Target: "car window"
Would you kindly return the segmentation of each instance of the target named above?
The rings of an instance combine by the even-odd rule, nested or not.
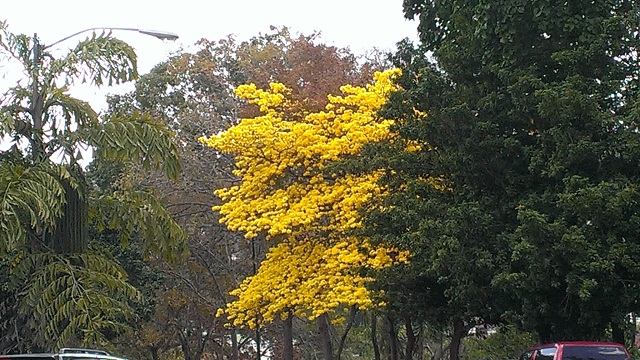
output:
[[[548,348],[543,348],[536,351],[536,353],[535,360],[553,360],[556,353],[556,348],[554,347],[550,347]]]
[[[66,354],[70,353],[77,354],[86,354],[105,355],[109,355],[106,351],[94,349],[76,348],[63,348],[59,350],[60,355],[61,354]]]
[[[611,346],[565,346],[563,350],[562,360],[627,360],[628,358],[626,352],[621,347]]]

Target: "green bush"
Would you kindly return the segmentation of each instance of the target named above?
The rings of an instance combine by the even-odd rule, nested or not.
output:
[[[463,341],[461,360],[507,360],[511,359],[516,360],[523,351],[536,344],[536,338],[532,333],[519,332],[512,326],[505,326],[496,329],[496,332],[488,335],[467,337]]]

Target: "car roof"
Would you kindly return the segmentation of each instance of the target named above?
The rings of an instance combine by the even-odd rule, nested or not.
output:
[[[73,359],[82,360],[125,360],[127,359],[109,354],[105,351],[100,350],[73,348],[65,348],[56,353],[41,353],[27,354],[5,355],[0,355],[0,360],[9,359],[18,359],[47,360],[51,359],[60,360],[75,360]]]
[[[625,348],[622,344],[613,342],[608,342],[586,341],[562,341],[560,342],[550,343],[538,345],[530,348],[527,350],[534,350],[544,348],[564,346],[612,346]]]
[[[88,359],[111,360],[126,360],[125,358],[109,355],[98,354],[86,353],[65,353],[57,355],[59,359],[66,359],[72,359],[70,358],[82,360]]]

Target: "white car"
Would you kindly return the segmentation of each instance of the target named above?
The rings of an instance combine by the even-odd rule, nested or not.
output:
[[[0,360],[20,359],[27,360],[127,360],[125,358],[114,356],[105,351],[100,350],[76,348],[62,348],[59,352],[55,353],[20,354],[16,355],[0,355]]]

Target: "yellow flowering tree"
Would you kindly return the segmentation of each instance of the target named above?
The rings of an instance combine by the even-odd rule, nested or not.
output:
[[[260,107],[260,116],[244,119],[223,133],[201,139],[204,144],[235,157],[236,169],[233,173],[241,179],[238,185],[216,191],[223,204],[213,207],[230,230],[243,232],[248,239],[262,234],[274,243],[256,274],[248,278],[231,294],[238,298],[221,311],[233,325],[255,327],[257,321],[268,322],[294,315],[311,319],[333,312],[344,306],[367,308],[377,305],[365,285],[368,280],[358,272],[363,267],[382,268],[400,260],[403,255],[386,248],[374,248],[367,240],[353,237],[349,234],[361,225],[359,211],[365,202],[383,195],[385,191],[378,183],[379,173],[345,174],[329,170],[332,163],[357,154],[363,145],[387,139],[393,135],[390,130],[391,121],[379,117],[377,113],[394,87],[392,80],[400,70],[391,70],[374,74],[374,82],[363,87],[341,86],[342,96],[328,96],[329,103],[323,112],[304,112],[304,107],[292,100],[289,88],[275,82],[267,89],[260,89],[252,84],[240,86],[235,90],[238,96]]]

